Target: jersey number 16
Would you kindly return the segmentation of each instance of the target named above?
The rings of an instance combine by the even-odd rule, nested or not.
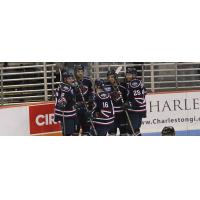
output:
[[[108,108],[109,107],[108,102],[103,102],[103,108]]]

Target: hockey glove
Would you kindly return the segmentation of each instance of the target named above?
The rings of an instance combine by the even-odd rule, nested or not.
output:
[[[127,102],[126,102],[122,105],[122,109],[125,111],[129,109],[130,107],[129,103]]]
[[[75,108],[78,110],[81,110],[85,108],[85,106],[83,102],[78,102],[75,104]]]
[[[88,111],[86,113],[85,111],[85,116],[87,119],[88,120],[92,119],[92,113]]]

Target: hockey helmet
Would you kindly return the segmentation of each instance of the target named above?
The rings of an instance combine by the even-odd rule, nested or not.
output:
[[[84,72],[84,65],[80,64],[75,64],[74,66],[74,70],[75,72],[79,70],[83,70]]]
[[[117,76],[116,75],[115,70],[109,70],[107,73],[107,77],[111,75]]]
[[[164,136],[175,136],[175,129],[171,126],[167,126],[169,127],[164,127],[161,133],[163,137]]]
[[[96,79],[95,82],[95,86],[101,88],[105,87],[104,86],[104,80],[102,79]]]
[[[68,71],[64,71],[62,74],[62,79],[63,81],[65,77],[66,78],[72,77],[73,79],[73,74]]]
[[[137,70],[133,67],[127,67],[126,69],[126,73],[131,73],[129,74],[137,75]]]

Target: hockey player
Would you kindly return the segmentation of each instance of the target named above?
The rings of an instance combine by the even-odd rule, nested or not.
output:
[[[86,103],[87,104],[90,98],[93,94],[92,84],[91,80],[87,77],[84,76],[84,66],[82,65],[75,65],[74,68],[74,72],[76,84],[78,84],[78,86],[81,90],[82,95],[80,94],[80,90],[77,89],[76,92],[76,101],[78,120],[78,131],[79,133],[81,127],[82,129],[82,135],[85,136],[91,135],[90,134],[90,124],[88,120],[87,113],[86,109],[84,104]],[[83,94],[83,99],[82,97]]]
[[[117,75],[115,72],[115,70],[109,70],[107,74],[107,82],[105,83],[104,90],[109,93],[112,99],[114,107],[115,117],[115,121],[113,125],[113,127],[109,133],[110,136],[113,136],[117,134],[117,128],[119,128],[120,132],[120,136],[126,136],[128,135],[127,130],[126,116],[124,111],[122,107],[123,105],[123,103],[126,99],[126,88],[119,84],[117,79]]]
[[[134,134],[131,130],[129,131],[130,135],[134,135],[141,136],[140,130],[142,122],[142,118],[145,118],[146,116],[146,99],[145,101],[146,90],[141,80],[137,79],[137,72],[135,68],[127,68],[126,73],[127,88],[128,92],[127,97],[127,105],[126,109],[127,109],[129,114],[133,129],[134,129]]]
[[[61,123],[62,130],[62,134],[65,136],[73,136],[77,135],[77,115],[75,107],[75,98],[74,91],[72,87],[72,86],[74,82],[73,74],[72,74],[68,72],[63,72],[62,77],[63,82],[58,86],[58,88],[55,93],[56,102],[55,103],[55,121]]]
[[[102,80],[96,80],[95,83],[95,87],[96,93],[94,97],[94,102],[93,100],[94,105],[92,111],[92,119],[97,132],[97,135],[100,136],[106,136],[108,132],[110,132],[114,122],[114,109],[111,97],[110,97],[109,93],[104,91],[104,81]]]
[[[171,126],[167,127],[164,127],[161,133],[162,136],[175,136],[176,132],[175,134],[175,129]]]

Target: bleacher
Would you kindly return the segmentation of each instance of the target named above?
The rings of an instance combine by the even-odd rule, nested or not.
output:
[[[119,78],[123,79],[124,75],[122,74],[126,71],[126,67],[135,67],[138,71],[139,78],[141,78],[150,92],[162,91],[175,90],[183,90],[200,89],[200,63],[144,63],[140,64],[136,63],[124,63],[92,63],[92,75],[93,79],[98,78],[106,79],[106,74],[109,69],[115,69],[119,66],[123,67],[122,73],[120,74]]]
[[[52,64],[46,65],[46,74],[45,72],[43,63],[29,63],[17,62],[13,63],[9,62],[10,63],[0,63],[1,77],[1,105],[13,104],[17,103],[30,102],[45,101],[45,95],[46,89],[49,94],[46,99],[50,100],[52,96],[52,88],[54,85],[54,75],[55,71],[53,69]],[[47,86],[45,89],[45,73],[47,82],[46,85]]]
[[[55,89],[60,81],[60,77],[59,68],[68,67],[74,64],[69,62],[66,66],[66,63],[32,63],[34,62],[26,63],[10,62],[8,63],[0,63],[1,87],[0,99],[1,105],[13,104],[17,103],[32,102],[49,101],[54,100],[53,94]],[[86,73],[93,79],[99,78],[106,79],[106,75],[108,70],[112,69],[116,69],[118,66],[122,66],[122,70],[119,75],[119,79],[123,82],[125,69],[131,66],[137,68],[139,77],[143,80],[149,92],[153,92],[177,90],[187,90],[200,89],[200,63],[130,63],[118,62],[113,63],[109,62],[93,63],[87,63]]]

